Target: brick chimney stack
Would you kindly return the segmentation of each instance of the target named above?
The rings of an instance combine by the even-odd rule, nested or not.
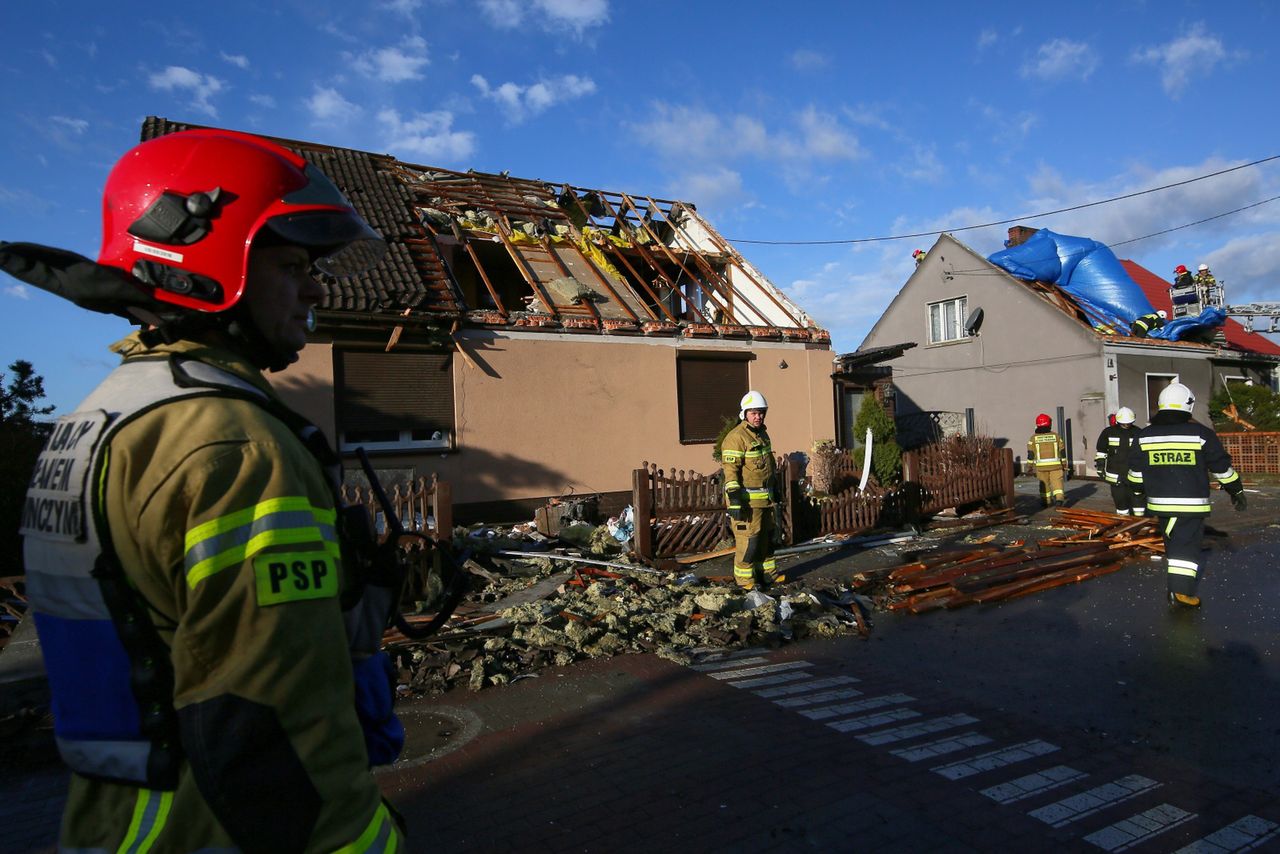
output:
[[[1008,241],[1006,246],[1010,248],[1025,243],[1038,229],[1019,225],[1008,228]]]

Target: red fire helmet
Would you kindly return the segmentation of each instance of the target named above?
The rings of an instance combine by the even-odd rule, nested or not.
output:
[[[174,133],[145,142],[126,153],[113,168],[106,182],[103,200],[103,239],[98,262],[122,269],[153,289],[156,299],[201,312],[222,312],[234,306],[243,294],[251,245],[265,228],[273,242],[307,247],[319,271],[337,278],[361,273],[377,264],[386,252],[386,244],[320,170],[295,153],[260,137],[228,130],[198,129]]]
[[[1049,415],[1044,413],[1042,413],[1037,415],[1035,421],[1036,427],[1046,427],[1051,425],[1052,421]]]

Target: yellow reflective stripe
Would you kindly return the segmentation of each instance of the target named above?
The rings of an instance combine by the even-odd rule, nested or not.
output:
[[[1121,443],[1119,437],[1112,437],[1107,440],[1109,445],[1117,446]]]
[[[755,458],[771,455],[771,448],[767,447],[759,450],[749,450],[744,453],[747,458]]]
[[[1239,474],[1232,469],[1229,468],[1225,473],[1214,473],[1214,477],[1219,480],[1220,483],[1225,484],[1232,483],[1239,479]]]
[[[317,528],[316,527],[267,531],[253,537],[247,543],[239,545],[197,563],[188,570],[187,581],[189,587],[194,588],[198,583],[222,570],[242,563],[255,553],[271,546],[321,542],[324,551],[336,558],[340,558],[340,548],[337,543],[325,541]]]
[[[768,487],[746,487],[745,490],[749,496],[755,497],[756,496],[767,496],[772,492]]]
[[[1145,451],[1172,450],[1184,450],[1199,451],[1202,447],[1202,443],[1198,441],[1179,442],[1177,441],[1148,442],[1141,443],[1141,449]]]
[[[380,802],[378,808],[370,822],[358,838],[353,842],[336,850],[333,854],[366,854],[367,852],[380,851],[384,854],[394,854],[398,844],[398,836],[393,821],[385,804]],[[383,845],[378,848],[373,847],[383,833],[384,829],[389,831]]]
[[[1168,521],[1165,527],[1164,533],[1166,537],[1171,533],[1176,523],[1177,519],[1176,517],[1171,517]]]
[[[729,461],[734,461],[742,459],[744,455],[744,452],[724,449],[721,450],[722,460]]]
[[[318,521],[332,523],[336,520],[336,512],[323,510],[312,505],[311,500],[304,496],[288,496],[268,500],[224,516],[209,521],[188,530],[185,539],[185,549],[189,551],[195,545],[211,537],[240,527],[268,514],[287,511],[310,511]]]
[[[1210,514],[1211,508],[1207,503],[1202,505],[1194,504],[1165,504],[1155,500],[1148,498],[1147,508],[1152,511],[1183,514]]]
[[[740,488],[741,485],[739,481],[733,480],[735,481],[727,481],[724,486],[725,491],[728,491]]]
[[[128,830],[118,849],[118,854],[144,854],[150,850],[166,822],[172,805],[173,792],[140,789]]]
[[[1131,470],[1126,474],[1129,481],[1137,483],[1143,483],[1144,477],[1142,473]]]

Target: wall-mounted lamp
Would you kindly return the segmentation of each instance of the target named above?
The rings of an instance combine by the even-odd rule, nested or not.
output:
[[[784,369],[788,368],[788,364],[785,360],[780,360],[778,365],[779,369]]]

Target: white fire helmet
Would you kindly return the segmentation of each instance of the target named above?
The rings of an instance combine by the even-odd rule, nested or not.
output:
[[[745,420],[747,410],[757,409],[768,410],[768,404],[762,393],[754,390],[749,390],[742,398],[740,402],[740,411],[739,416],[740,420]]]
[[[1116,423],[1125,425],[1132,424],[1136,421],[1136,416],[1133,410],[1128,407],[1120,407],[1116,414]]]
[[[1205,264],[1201,263],[1198,267],[1198,272],[1208,272],[1210,268]]]
[[[1188,387],[1183,384],[1175,382],[1168,385],[1160,393],[1158,399],[1158,410],[1176,410],[1190,413],[1195,403],[1194,395]]]
[[[1157,313],[1158,317],[1162,319],[1167,319],[1167,312],[1164,310],[1158,310]]]

